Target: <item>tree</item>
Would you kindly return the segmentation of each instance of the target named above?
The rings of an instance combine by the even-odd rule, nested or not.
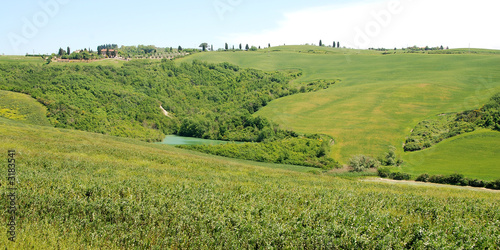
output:
[[[257,51],[257,47],[253,46],[248,50],[253,51]]]
[[[444,48],[441,44],[440,49],[440,50],[444,50]]]
[[[268,48],[272,47],[271,46],[269,42],[268,44]]]
[[[340,44],[341,43],[337,42],[337,48],[340,48]]]
[[[334,40],[333,42],[333,48],[337,47],[336,46],[336,42]]]
[[[211,49],[209,50],[213,51],[213,45],[211,45]]]
[[[109,57],[110,57],[110,51],[108,47],[106,50],[106,56]]]
[[[323,46],[322,41],[321,39],[319,42],[319,45],[320,47]]]
[[[239,45],[239,49],[242,50],[242,44],[240,43]]]
[[[250,48],[248,44],[246,44],[245,49],[246,50],[248,51]]]
[[[70,51],[70,47],[68,45],[66,53],[69,55],[71,54]]]
[[[208,46],[208,44],[207,43],[203,43],[198,46],[202,48],[202,51],[206,51],[206,50]]]
[[[63,56],[65,52],[62,48],[60,48],[58,54],[59,56]]]
[[[178,47],[178,51],[182,51],[183,48],[179,45]]]
[[[225,43],[225,48],[226,52],[228,49],[228,45],[229,44]]]

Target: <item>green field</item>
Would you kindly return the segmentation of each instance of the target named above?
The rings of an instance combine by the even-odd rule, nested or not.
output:
[[[46,107],[39,103],[28,95],[6,91],[0,90],[0,117],[9,118],[7,119],[23,121],[31,124],[40,125],[50,125],[46,115],[47,111]]]
[[[368,51],[322,48],[311,46],[286,46],[251,52],[234,52],[200,53],[177,61],[185,62],[197,59],[212,62],[222,62],[227,61],[241,66],[269,70],[298,69],[304,73],[297,83],[306,82],[319,79],[340,79],[341,82],[326,90],[287,97],[274,101],[257,113],[269,118],[287,128],[306,133],[324,133],[332,136],[337,140],[331,156],[345,163],[349,157],[356,154],[381,155],[391,145],[395,145],[402,154],[402,145],[411,130],[418,122],[442,113],[460,112],[465,110],[479,108],[494,94],[500,91],[500,72],[497,67],[500,63],[500,56],[491,54],[436,55],[400,53],[385,55],[377,51]],[[494,154],[490,151],[498,162],[500,154]]]
[[[500,133],[487,130],[480,130],[448,139],[431,148],[422,151],[405,154],[405,159],[408,163],[402,170],[415,175],[426,173],[433,175],[442,174],[442,175],[458,173],[471,178],[476,178],[484,180],[495,180],[500,179],[499,154],[500,156]]]
[[[382,183],[358,180],[357,174],[336,177],[336,173],[311,172],[311,168],[236,160],[179,149],[171,146],[47,126],[46,109],[35,100],[23,94],[0,91],[0,145],[0,167],[7,173],[7,150],[16,149],[16,237],[16,243],[9,242],[6,236],[0,237],[0,245],[10,249],[43,248],[79,249],[88,248],[126,249],[205,248],[302,248],[385,249],[420,248],[443,249],[493,248],[500,246],[500,198],[498,191],[448,186]],[[257,114],[264,115],[285,126],[301,132],[331,134],[336,140],[333,155],[345,159],[351,154],[363,153],[379,155],[391,145],[400,146],[411,129],[420,121],[440,113],[461,111],[482,105],[500,86],[498,79],[500,73],[494,70],[499,61],[497,56],[471,55],[385,55],[372,51],[344,51],[325,48],[306,53],[290,51],[295,47],[287,47],[285,52],[255,52],[201,53],[192,58],[214,57],[218,60],[249,60],[241,65],[257,67],[259,55],[268,56],[286,69],[301,69],[305,75],[294,83],[299,85],[315,79],[341,79],[340,83],[323,91],[300,94],[275,100]],[[480,130],[448,139],[424,151],[401,154],[406,162],[403,171],[416,175],[421,173],[438,174],[462,173],[468,177],[492,180],[500,177],[498,168],[500,133],[488,130]],[[8,207],[8,184],[5,178],[0,178],[1,207]],[[0,209],[0,224],[7,225],[9,216],[6,209]],[[11,58],[10,62],[43,63],[29,59]],[[276,66],[267,70],[280,69]]]
[[[454,188],[401,185],[396,190],[392,184],[365,182],[257,166],[252,163],[196,154],[167,146],[78,131],[31,125],[0,118],[0,153],[15,148],[17,181],[16,243],[9,242],[5,236],[0,237],[0,244],[10,249],[43,248],[105,248],[109,249],[144,248],[329,248],[493,248],[500,244],[500,199],[497,192]],[[0,211],[0,223],[6,225],[8,216],[6,208]],[[6,182],[2,177],[0,189],[3,197],[7,197]],[[7,207],[7,198],[0,200],[2,207]],[[6,158],[2,157],[2,169],[6,170]]]

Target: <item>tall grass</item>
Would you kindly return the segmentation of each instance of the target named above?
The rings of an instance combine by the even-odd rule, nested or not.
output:
[[[357,248],[494,248],[500,245],[500,199],[497,193],[408,186],[394,187],[386,184],[368,183],[322,175],[316,175],[262,167],[235,161],[198,155],[164,145],[149,144],[128,139],[119,139],[102,135],[25,124],[0,118],[0,152],[16,149],[18,180],[17,243],[8,242],[6,235],[0,237],[0,244],[10,249],[41,248],[150,248],[155,249],[176,248]],[[6,208],[5,178],[1,178],[1,207]],[[0,209],[0,222],[3,226],[7,223],[7,211]],[[0,157],[3,167],[7,157]]]

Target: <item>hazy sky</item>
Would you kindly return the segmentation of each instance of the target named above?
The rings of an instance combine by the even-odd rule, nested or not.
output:
[[[57,52],[58,48],[70,46],[72,50],[87,48],[95,49],[98,45],[110,43],[121,45],[156,45],[162,47],[183,47],[196,48],[202,42],[213,44],[215,48],[222,48],[226,42],[231,45],[246,44],[260,46],[290,44],[318,44],[320,39],[327,45],[339,40],[342,46],[354,48],[383,47],[387,48],[413,46],[447,46],[454,48],[470,47],[500,49],[500,34],[497,27],[500,22],[500,0],[488,0],[465,1],[461,0],[315,0],[301,1],[227,0],[143,1],[51,0],[15,0],[0,3],[0,54],[51,53]]]

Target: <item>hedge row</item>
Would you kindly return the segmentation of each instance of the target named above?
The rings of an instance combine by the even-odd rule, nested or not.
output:
[[[460,174],[452,174],[447,176],[441,175],[430,175],[425,173],[418,176],[415,181],[421,182],[425,182],[443,184],[456,185],[463,186],[482,187],[490,189],[500,190],[500,179],[493,181],[488,182],[483,180],[467,178]],[[381,167],[378,170],[378,175],[383,178],[388,178],[396,180],[410,180],[411,176],[407,173],[395,172],[391,172],[389,168]]]

